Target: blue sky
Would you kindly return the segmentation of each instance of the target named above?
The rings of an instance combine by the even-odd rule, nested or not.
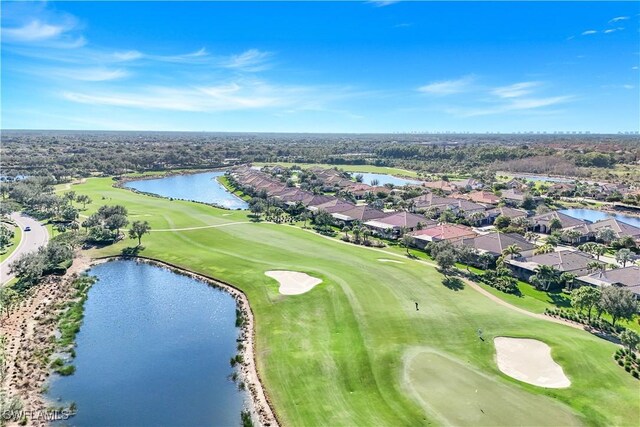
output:
[[[588,130],[596,133],[639,130],[640,2],[498,2],[494,3],[440,2],[261,2],[54,2],[22,3],[2,2],[2,129],[75,129],[306,132],[501,131],[561,131]]]

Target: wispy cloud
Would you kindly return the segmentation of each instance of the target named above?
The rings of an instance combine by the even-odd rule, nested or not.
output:
[[[2,29],[2,34],[5,40],[11,42],[27,42],[51,39],[59,36],[70,29],[62,25],[53,25],[42,22],[38,20],[33,20],[27,24],[20,27]]]
[[[465,92],[470,86],[474,80],[474,76],[466,76],[458,79],[439,81],[433,82],[418,88],[417,90],[422,93],[433,95],[450,95]]]
[[[484,85],[475,79],[466,78],[443,82],[438,82],[428,85],[430,90],[434,90],[438,93],[456,93],[465,92],[465,99],[456,98],[459,105],[440,106],[441,110],[459,117],[470,117],[525,112],[531,113],[541,111],[548,107],[569,102],[575,97],[571,95],[555,95],[543,94],[544,82],[538,81],[527,81],[498,86],[492,86]],[[472,80],[475,85],[470,85]]]
[[[370,0],[366,2],[376,7],[384,7],[392,5],[400,2],[400,0]]]
[[[88,68],[83,69],[61,69],[49,70],[46,71],[63,78],[67,78],[80,81],[93,82],[108,81],[121,79],[127,77],[130,73],[123,69]]]
[[[608,22],[610,23],[614,23],[626,20],[630,19],[629,18],[628,16],[620,16],[618,17],[613,18]]]
[[[250,49],[239,54],[231,56],[220,61],[220,64],[224,67],[234,69],[240,69],[248,71],[260,71],[268,68],[267,60],[271,58],[273,54],[270,52],[261,51],[257,49]]]
[[[535,110],[568,102],[573,99],[573,96],[557,96],[553,97],[533,98],[511,99],[506,103],[498,105],[479,108],[461,108],[448,109],[447,111],[455,115],[462,117],[472,117],[519,112],[530,110]]]
[[[536,87],[540,86],[540,82],[534,81],[528,82],[522,82],[496,88],[492,92],[493,94],[501,98],[512,98],[519,97],[530,94]]]
[[[274,109],[319,109],[332,100],[349,95],[358,96],[347,88],[280,85],[258,80],[250,79],[223,82],[215,84],[194,86],[151,86],[133,89],[125,88],[106,91],[63,91],[59,94],[65,99],[77,103],[142,109],[202,112],[219,112],[241,110]]]
[[[581,33],[581,35],[590,35],[595,34],[599,31],[593,30],[586,30]]]

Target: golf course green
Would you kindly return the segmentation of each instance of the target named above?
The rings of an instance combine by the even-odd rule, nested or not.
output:
[[[129,210],[129,220],[147,220],[153,231],[142,238],[143,255],[234,284],[247,294],[256,320],[257,366],[275,411],[283,425],[308,426],[466,424],[554,425],[563,424],[609,425],[637,425],[640,418],[640,383],[612,361],[617,346],[580,330],[523,315],[498,304],[469,287],[456,291],[442,285],[443,276],[434,268],[405,258],[396,251],[387,253],[339,242],[293,226],[250,222],[246,212],[222,210],[196,203],[152,197],[113,187],[111,178],[92,178],[71,188],[78,194],[88,194],[93,201],[81,214],[87,216],[105,204],[122,204]],[[551,346],[554,359],[571,380],[570,388],[546,389],[520,382],[501,373],[496,365],[493,341],[495,336],[535,338]],[[304,295],[281,295],[276,281],[264,274],[272,269],[304,272],[323,281]],[[117,255],[126,247],[137,245],[134,240],[126,239],[114,245],[90,251],[94,257]],[[403,260],[403,264],[380,262],[380,258]],[[484,340],[479,339],[477,329],[482,329]],[[437,397],[431,387],[443,392]]]

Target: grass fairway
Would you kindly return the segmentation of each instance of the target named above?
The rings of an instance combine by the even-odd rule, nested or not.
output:
[[[464,363],[476,380],[501,390],[502,395],[526,396],[533,401],[541,400],[562,419],[570,419],[571,413],[564,405],[570,406],[580,421],[593,425],[636,425],[639,419],[639,383],[611,360],[616,346],[582,331],[522,315],[499,305],[470,288],[454,291],[442,286],[442,277],[434,268],[403,258],[404,264],[378,262],[381,252],[341,243],[291,226],[249,222],[244,212],[225,211],[198,204],[154,198],[111,187],[112,180],[99,178],[72,187],[77,193],[89,195],[94,201],[83,214],[89,214],[103,204],[123,204],[129,209],[130,219],[147,219],[155,231],[143,237],[143,255],[175,264],[187,269],[235,284],[247,294],[255,315],[258,366],[276,411],[283,424],[292,426],[401,425],[414,426],[454,419],[460,407],[454,399],[434,411],[425,408],[405,384],[405,356],[410,349],[427,346]],[[568,389],[544,389],[519,382],[500,373],[494,360],[495,350],[492,343],[495,336],[529,337],[541,340],[552,347],[553,356],[573,382]],[[269,270],[288,270],[305,272],[324,281],[307,293],[291,296],[279,294],[277,283],[263,274]],[[94,256],[115,255],[134,242],[127,240],[92,252]],[[496,398],[488,401],[486,412],[510,411],[511,402]],[[524,408],[519,420],[538,420],[540,408],[533,404]],[[464,389],[466,384],[457,372],[448,375],[443,371],[447,385]],[[478,340],[477,328],[484,330],[484,342]],[[182,231],[159,231],[177,228],[190,228]],[[420,311],[415,310],[414,300],[420,302]]]
[[[405,379],[408,389],[413,392],[426,409],[437,415],[443,425],[471,426],[484,425],[503,425],[520,426],[524,425],[547,426],[571,426],[580,425],[580,421],[571,410],[544,396],[536,396],[514,387],[510,387],[456,360],[428,349],[420,348],[408,352],[406,364]],[[497,407],[496,401],[505,402]]]

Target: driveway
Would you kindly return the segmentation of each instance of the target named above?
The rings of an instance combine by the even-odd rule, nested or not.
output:
[[[15,277],[9,271],[9,265],[23,254],[37,250],[41,246],[46,245],[49,239],[49,234],[47,229],[36,220],[28,216],[24,216],[20,213],[15,212],[10,216],[22,230],[22,238],[17,247],[9,257],[0,264],[0,284],[3,284]],[[32,231],[24,231],[25,227],[30,227]]]

